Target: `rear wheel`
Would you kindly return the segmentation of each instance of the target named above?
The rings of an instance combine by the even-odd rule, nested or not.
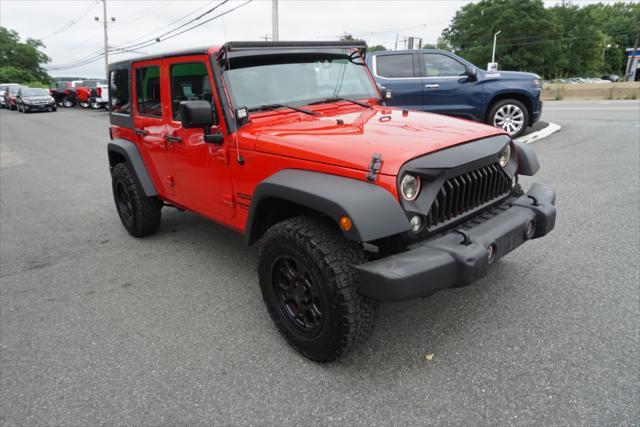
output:
[[[118,213],[123,224],[127,231],[134,237],[142,237],[156,232],[160,227],[162,202],[156,197],[147,197],[129,165],[126,163],[119,163],[112,169],[112,187],[114,199]]]
[[[345,354],[357,344],[365,339],[373,328],[375,305],[373,301],[359,294],[357,290],[357,276],[353,266],[366,261],[358,243],[346,240],[332,221],[312,216],[301,216],[284,221],[274,226],[265,234],[261,247],[258,272],[263,298],[273,321],[292,347],[310,359],[320,362],[331,362]]]
[[[101,104],[97,102],[91,102],[91,104],[90,104],[92,109],[96,110],[101,109]]]
[[[89,108],[90,104],[89,102],[81,102],[79,103],[81,108],[85,108],[83,109]]]
[[[514,138],[518,137],[524,133],[529,123],[529,112],[525,105],[519,101],[514,99],[505,99],[495,102],[490,109],[487,119],[487,123],[502,129]]]
[[[62,100],[62,105],[66,108],[71,108],[75,106],[75,101],[67,97]]]

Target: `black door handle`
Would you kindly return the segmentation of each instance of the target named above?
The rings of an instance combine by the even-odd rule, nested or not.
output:
[[[135,134],[141,136],[145,136],[149,134],[149,131],[145,129],[136,129],[138,128],[134,129]]]
[[[165,136],[165,140],[168,142],[174,143],[175,142],[179,143],[182,141],[181,137],[169,136]]]

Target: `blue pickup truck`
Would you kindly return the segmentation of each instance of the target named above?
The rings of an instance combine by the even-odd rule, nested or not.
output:
[[[467,61],[449,52],[435,49],[369,52],[366,61],[379,85],[392,91],[393,97],[386,104],[404,108],[444,114],[483,122],[502,128],[513,137],[519,136],[541,117],[542,101],[540,100],[541,80],[538,75],[529,73],[502,71],[491,73],[484,71]]]

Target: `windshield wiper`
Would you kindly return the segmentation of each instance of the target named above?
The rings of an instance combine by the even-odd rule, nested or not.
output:
[[[274,110],[282,108],[286,108],[303,113],[309,115],[317,115],[318,113],[308,110],[288,105],[282,104],[270,104],[268,105],[263,105],[258,107],[254,107],[248,110],[250,112],[264,110],[262,111],[270,110]]]
[[[347,98],[341,97],[330,97],[308,104],[309,105],[314,105],[333,102],[340,101],[345,101],[367,108],[372,108],[372,106],[368,104]]]

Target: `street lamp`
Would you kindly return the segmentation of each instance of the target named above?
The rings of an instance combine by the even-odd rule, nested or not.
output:
[[[493,45],[492,58],[491,62],[487,65],[487,71],[491,73],[496,73],[498,68],[498,64],[495,61],[495,56],[497,37],[501,32],[501,30],[494,34]]]
[[[492,57],[492,63],[495,63],[495,55],[496,47],[497,37],[501,32],[501,30],[494,34],[493,46]]]

